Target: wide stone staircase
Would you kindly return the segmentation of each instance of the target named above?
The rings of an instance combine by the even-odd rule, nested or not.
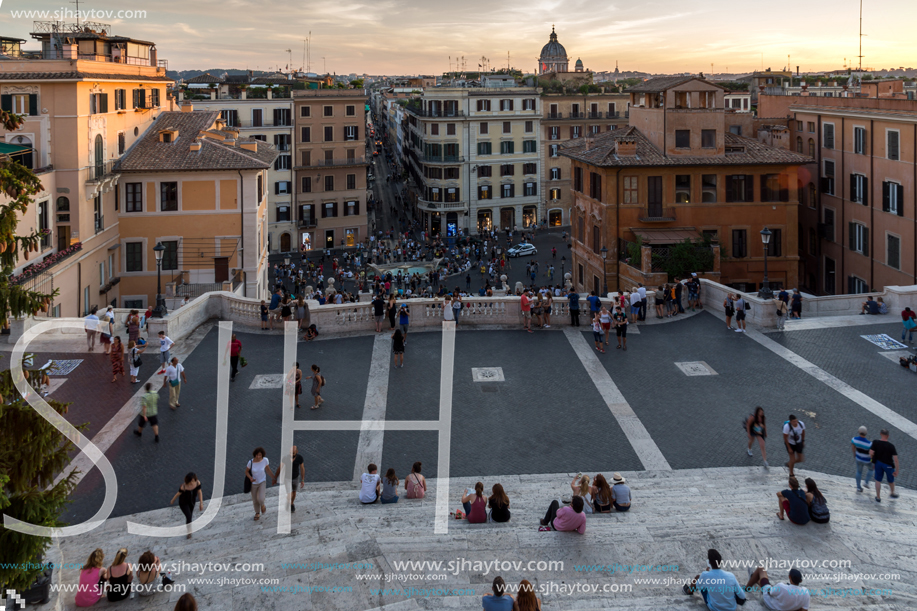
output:
[[[701,596],[685,597],[679,585],[705,568],[707,548],[716,547],[727,561],[784,563],[770,572],[773,581],[785,581],[790,561],[821,564],[800,567],[804,574],[820,573],[803,583],[815,592],[810,608],[901,610],[917,609],[917,493],[900,489],[900,498],[875,502],[873,488],[857,494],[853,480],[799,470],[799,477],[813,477],[829,501],[831,524],[798,526],[776,519],[776,492],[786,487],[785,468],[723,468],[713,469],[624,473],[633,492],[634,504],[630,513],[589,515],[586,533],[538,532],[538,522],[551,500],[570,494],[571,474],[482,477],[486,489],[501,482],[511,500],[511,523],[471,525],[449,518],[447,534],[434,534],[437,480],[429,479],[427,499],[364,507],[357,501],[357,485],[349,482],[310,484],[298,496],[290,534],[276,534],[279,487],[268,488],[268,512],[256,523],[249,495],[227,496],[215,520],[189,540],[184,537],[160,539],[127,534],[126,519],[156,526],[180,525],[185,522],[177,506],[112,520],[86,535],[62,540],[56,550],[60,562],[82,563],[96,546],[102,548],[109,563],[120,546],[128,547],[131,563],[149,548],[165,563],[188,563],[172,577],[196,597],[201,610],[368,610],[481,609],[480,599],[498,573],[512,586],[524,578],[543,591],[543,609],[563,611],[602,609],[703,611]],[[117,603],[119,610],[171,610],[181,593],[174,591]],[[449,510],[460,508],[461,489],[474,486],[476,478],[451,478]],[[395,567],[401,561],[442,561],[444,569]],[[53,600],[57,609],[75,609],[73,592]],[[78,582],[78,570],[55,571],[64,585]],[[760,593],[751,593],[744,610],[764,609]],[[213,564],[261,563],[263,568],[244,565],[235,571]],[[732,569],[742,584],[748,579],[744,567]],[[478,563],[501,562],[500,568],[488,570]],[[615,564],[639,568],[610,570]],[[645,579],[659,579],[658,584],[637,583]],[[96,608],[111,606],[103,597]]]

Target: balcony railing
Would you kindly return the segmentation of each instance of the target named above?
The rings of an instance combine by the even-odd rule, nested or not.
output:
[[[464,162],[464,157],[460,155],[457,156],[453,155],[433,156],[429,155],[423,155],[422,158],[423,161],[429,163],[460,163]]]
[[[465,208],[466,204],[464,201],[454,202],[437,202],[420,199],[418,201],[418,207],[421,209],[431,211],[438,211],[461,210]]]
[[[301,228],[309,228],[314,227],[318,224],[315,217],[308,217],[304,218],[300,218],[297,225]]]
[[[367,164],[366,157],[361,157],[338,159],[323,159],[313,160],[309,163],[305,165],[296,166],[296,169],[319,167],[346,166],[363,165]]]
[[[642,213],[638,218],[640,222],[671,222],[676,220],[676,211],[674,207],[664,207],[660,205],[648,205],[642,212]]]
[[[119,173],[117,165],[120,160],[114,159],[95,164],[89,168],[90,172],[87,182],[99,182],[112,175]]]
[[[436,117],[440,118],[463,117],[466,115],[463,111],[439,110],[425,110],[415,107],[407,106],[404,108],[419,117]]]

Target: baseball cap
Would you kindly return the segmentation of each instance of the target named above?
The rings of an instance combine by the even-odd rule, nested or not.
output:
[[[867,427],[863,426],[860,426],[858,430],[858,433],[862,435],[868,434],[867,433]]]
[[[691,277],[697,277],[697,274],[695,273],[690,274],[693,276]]]

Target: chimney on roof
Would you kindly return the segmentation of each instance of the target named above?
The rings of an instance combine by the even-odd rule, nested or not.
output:
[[[180,107],[182,112],[193,112],[193,104],[187,103],[186,104],[182,104]]]
[[[248,142],[243,142],[240,144],[241,148],[255,152],[257,152],[258,148],[257,141],[252,141]]]
[[[636,147],[636,138],[632,136],[623,136],[616,138],[616,156],[636,156],[637,152]]]
[[[199,151],[201,150],[202,146],[201,142],[197,141],[191,143],[190,147],[190,151],[194,152]]]

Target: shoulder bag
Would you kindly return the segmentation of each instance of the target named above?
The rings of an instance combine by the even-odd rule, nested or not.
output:
[[[250,470],[252,463],[251,459],[246,468],[246,477],[244,478],[243,493],[251,493],[252,481],[249,477],[251,474]]]

